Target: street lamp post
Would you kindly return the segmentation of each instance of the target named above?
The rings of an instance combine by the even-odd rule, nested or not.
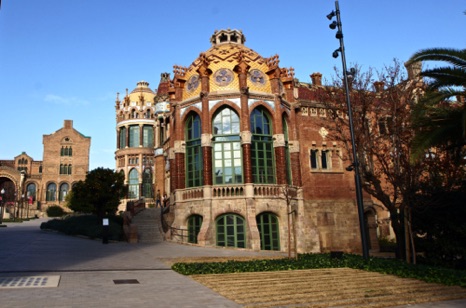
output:
[[[4,200],[5,190],[3,187],[0,192],[1,197],[0,202],[1,200],[0,207],[0,224],[1,226],[3,222],[4,208],[5,201]]]
[[[339,3],[338,0],[335,3],[335,10],[326,16],[331,21],[335,16],[337,20],[332,22],[329,26],[332,29],[337,29],[336,36],[341,46],[333,52],[332,57],[337,58],[340,52],[341,55],[345,90],[349,124],[351,141],[352,147],[353,161],[350,167],[347,168],[348,171],[354,170],[356,196],[358,211],[363,256],[364,260],[367,260],[369,256],[366,231],[365,227],[364,210],[361,182],[359,171],[359,164],[356,147],[351,103],[350,99],[348,79],[349,72],[347,70],[345,52],[343,37],[342,26],[340,15]],[[354,74],[354,69],[352,69],[350,74]]]

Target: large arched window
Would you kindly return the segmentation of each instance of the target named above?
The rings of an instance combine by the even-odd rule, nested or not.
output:
[[[149,125],[144,125],[143,128],[143,147],[154,147],[154,133],[153,126]]]
[[[46,196],[46,201],[56,201],[56,193],[57,187],[55,183],[50,183],[47,185]]]
[[[203,183],[203,165],[201,145],[201,121],[199,115],[192,113],[187,119],[185,129],[186,151],[186,187],[192,187],[201,186]]]
[[[261,250],[280,250],[279,233],[279,226],[277,216],[271,213],[267,212],[259,214],[256,218],[257,226],[259,231],[261,242]]]
[[[253,110],[250,117],[252,140],[251,146],[252,168],[253,179],[254,183],[261,183],[268,184],[275,183],[275,177],[274,154],[272,134],[272,126],[270,118],[266,110],[260,107]]]
[[[219,111],[215,116],[213,122],[213,137],[214,141],[213,146],[213,170],[214,184],[222,184],[243,183],[242,153],[239,134],[240,132],[240,121],[238,115],[231,109],[227,107]]]
[[[121,127],[119,131],[119,148],[122,149],[126,147],[126,127]]]
[[[217,246],[229,247],[244,248],[246,247],[245,220],[242,217],[236,214],[225,214],[216,219],[216,228]]]
[[[143,192],[142,192],[144,197],[149,198],[153,198],[152,179],[152,172],[151,167],[144,169],[143,176],[143,184],[142,186]]]
[[[60,185],[59,197],[59,201],[65,201],[66,196],[68,193],[69,189],[69,185],[66,183],[64,183]]]
[[[202,225],[203,217],[199,215],[190,215],[188,219],[188,242],[197,244],[198,242],[197,238],[200,231],[201,225]]]
[[[137,170],[133,168],[129,173],[129,179],[128,184],[129,182],[128,189],[128,195],[129,199],[138,199],[139,197],[139,187],[138,172]]]
[[[36,199],[36,184],[34,183],[29,183],[27,186],[27,198],[32,197],[32,200],[35,201]]]

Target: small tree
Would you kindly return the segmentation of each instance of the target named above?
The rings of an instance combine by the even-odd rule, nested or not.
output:
[[[80,181],[74,185],[71,194],[68,204],[68,207],[72,210],[78,212],[92,213],[102,217],[108,214],[112,215],[116,213],[121,198],[126,195],[127,188],[124,184],[124,178],[123,174],[114,171],[110,169],[102,168],[97,168],[87,174],[85,181]]]
[[[410,158],[411,144],[414,134],[411,128],[411,107],[416,101],[419,85],[411,80],[406,80],[401,70],[401,65],[395,60],[393,66],[388,66],[375,78],[375,70],[371,68],[364,73],[356,70],[357,74],[350,79],[351,84],[350,97],[353,108],[354,130],[359,166],[363,189],[369,194],[378,200],[390,213],[391,224],[394,231],[397,243],[397,258],[405,259],[405,219],[404,215],[410,206],[412,197],[418,189],[419,179],[423,172],[421,163],[411,164]],[[346,116],[346,98],[341,77],[334,80],[332,87],[327,87],[321,94],[320,99],[331,112],[334,120],[328,123],[328,129],[332,138],[343,143],[348,152],[352,152],[348,120]]]

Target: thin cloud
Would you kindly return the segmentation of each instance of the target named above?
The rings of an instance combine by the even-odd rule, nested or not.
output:
[[[46,102],[53,103],[58,105],[73,106],[82,106],[89,105],[89,101],[85,100],[75,97],[64,97],[57,95],[51,94],[49,94],[45,96],[44,101]]]

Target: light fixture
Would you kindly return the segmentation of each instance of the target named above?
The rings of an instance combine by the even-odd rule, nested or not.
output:
[[[345,168],[348,171],[354,171],[356,196],[356,200],[358,209],[358,216],[359,220],[361,237],[363,258],[367,261],[369,257],[369,251],[366,232],[364,213],[364,206],[363,201],[361,180],[359,172],[359,165],[356,147],[351,104],[349,93],[348,79],[348,75],[354,76],[357,71],[353,68],[348,73],[346,66],[346,59],[343,38],[342,25],[340,16],[339,1],[335,0],[335,10],[326,16],[330,20],[336,16],[336,22],[334,21],[328,26],[333,30],[338,28],[335,37],[339,39],[340,47],[333,52],[332,55],[335,59],[341,54],[345,91],[348,114],[348,118],[351,141],[352,147],[353,161],[351,165]]]

